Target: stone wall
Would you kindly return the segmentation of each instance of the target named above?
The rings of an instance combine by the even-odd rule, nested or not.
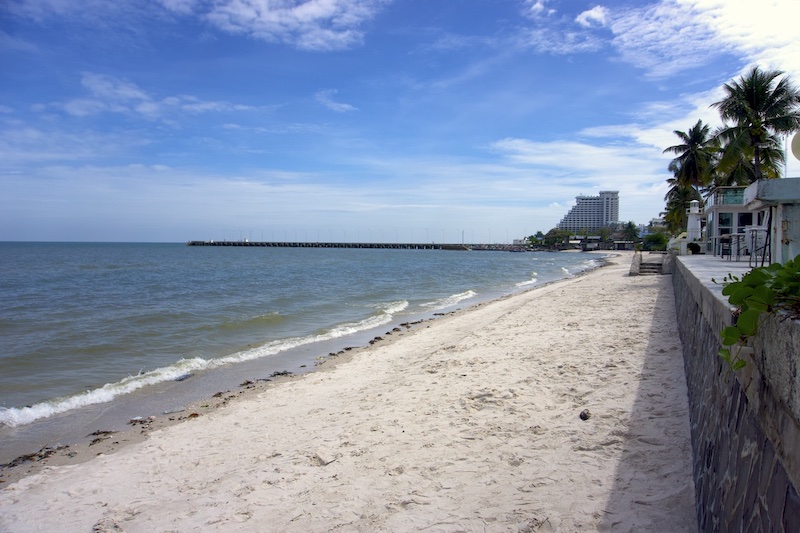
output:
[[[797,490],[800,480],[800,372],[800,326],[797,321],[773,318],[761,329],[746,367],[735,374],[726,368],[718,354],[720,329],[732,323],[731,311],[723,296],[707,287],[707,280],[699,280],[679,257],[673,266],[673,283],[688,386],[698,521],[700,531],[800,532],[800,498]]]

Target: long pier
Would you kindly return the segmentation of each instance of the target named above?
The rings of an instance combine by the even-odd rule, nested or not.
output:
[[[206,241],[191,240],[186,244],[190,246],[212,246],[235,247],[285,247],[294,248],[349,248],[372,249],[421,249],[466,251],[477,250],[502,251],[526,251],[520,245],[496,244],[462,244],[430,243],[369,243],[347,242],[316,242],[294,241],[216,241],[212,240]]]

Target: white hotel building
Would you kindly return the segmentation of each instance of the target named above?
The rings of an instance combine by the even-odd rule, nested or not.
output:
[[[601,228],[619,224],[619,191],[601,191],[598,196],[576,196],[577,203],[564,217],[558,225],[558,229],[577,233],[586,230],[595,231]]]

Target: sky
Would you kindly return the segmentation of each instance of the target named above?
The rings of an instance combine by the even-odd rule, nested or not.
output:
[[[662,0],[656,1],[504,0],[2,0],[0,12],[0,241],[184,242],[190,240],[250,240],[503,243],[555,227],[579,196],[619,190],[621,221],[645,224],[663,212],[671,156],[662,152],[699,119],[716,127],[722,124],[712,103],[722,98],[721,87],[754,65],[783,71],[800,85],[800,7],[795,0]],[[800,161],[789,155],[788,176],[800,178]]]

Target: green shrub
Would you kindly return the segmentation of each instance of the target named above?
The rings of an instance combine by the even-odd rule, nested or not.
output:
[[[644,251],[662,251],[666,250],[668,243],[669,239],[667,235],[662,233],[654,233],[647,235],[644,239]]]
[[[765,267],[754,268],[740,278],[731,274],[723,278],[723,295],[728,297],[729,303],[737,308],[735,325],[724,328],[721,333],[721,341],[724,348],[720,350],[719,354],[732,370],[737,370],[745,366],[746,362],[741,358],[742,350],[750,338],[756,335],[759,325],[767,313],[785,312],[792,318],[800,318],[800,255],[784,264],[775,263]],[[730,352],[733,346],[737,347],[735,353]]]

